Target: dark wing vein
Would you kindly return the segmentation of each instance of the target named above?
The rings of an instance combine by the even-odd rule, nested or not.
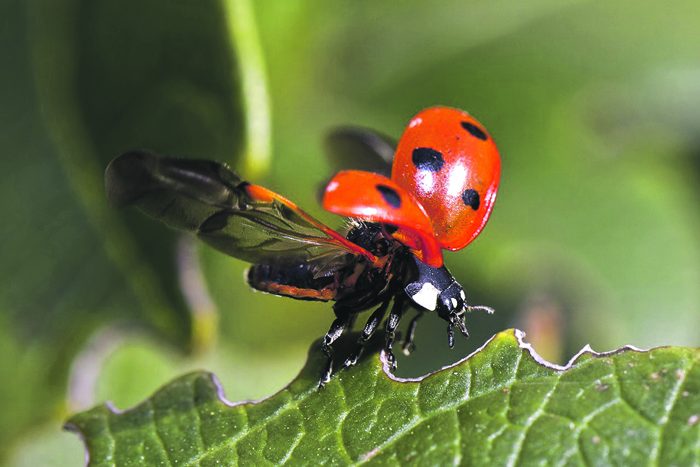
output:
[[[176,229],[193,233],[204,242],[218,250],[231,256],[252,263],[273,263],[280,266],[293,266],[311,261],[321,262],[343,264],[350,260],[353,253],[318,227],[307,220],[296,208],[288,206],[278,200],[267,202],[252,199],[244,188],[249,185],[224,164],[212,161],[171,158],[143,151],[132,151],[119,156],[110,163],[104,176],[109,204],[115,207],[133,204],[146,214]]]

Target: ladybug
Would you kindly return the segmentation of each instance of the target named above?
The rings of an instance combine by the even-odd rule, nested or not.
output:
[[[105,180],[108,199],[113,208],[132,204],[150,216],[174,228],[194,233],[200,240],[222,252],[253,264],[246,272],[247,283],[256,290],[301,300],[332,301],[336,318],[323,339],[323,351],[329,359],[318,386],[331,381],[334,342],[354,324],[359,313],[374,308],[360,336],[356,351],[347,357],[343,366],[353,366],[387,313],[385,352],[392,371],[397,366],[393,351],[396,329],[410,305],[419,311],[410,324],[402,349],[409,354],[418,320],[427,312],[435,312],[447,322],[448,344],[453,348],[455,327],[468,338],[463,313],[476,309],[493,312],[489,307],[467,305],[465,291],[443,264],[442,249],[457,250],[471,242],[482,230],[490,214],[496,195],[500,173],[500,159],[496,146],[481,125],[467,113],[453,108],[437,107],[424,110],[412,119],[397,145],[385,136],[363,129],[343,129],[331,133],[327,147],[337,163],[351,155],[358,166],[374,166],[375,172],[345,169],[332,178],[324,191],[323,208],[351,218],[344,236],[316,220],[287,199],[263,187],[246,182],[224,164],[212,161],[171,158],[144,151],[130,151],[115,158],[106,169]]]

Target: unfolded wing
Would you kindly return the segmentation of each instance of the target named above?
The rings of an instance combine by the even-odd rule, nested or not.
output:
[[[331,131],[327,136],[325,142],[325,150],[332,169],[332,174],[345,170],[361,170],[380,174],[389,177],[391,176],[392,164],[398,141],[390,137],[362,127],[340,127]]]
[[[412,249],[423,262],[433,267],[441,267],[443,260],[441,250],[435,239],[430,220],[423,208],[410,193],[388,178],[379,174],[362,171],[350,170],[336,174],[326,188],[323,205],[326,210],[338,214],[355,217],[372,222],[380,222],[398,227],[398,231],[390,234],[396,239]]]
[[[352,260],[352,256],[363,255],[373,260],[372,255],[306,214],[288,200],[262,187],[248,184],[224,164],[212,161],[171,158],[144,151],[132,151],[116,157],[106,169],[105,182],[108,199],[113,208],[133,204],[149,216],[177,229],[193,233],[204,242],[218,250],[231,256],[255,264],[274,264],[281,267],[291,267],[312,261],[318,263],[318,274],[324,274]]]

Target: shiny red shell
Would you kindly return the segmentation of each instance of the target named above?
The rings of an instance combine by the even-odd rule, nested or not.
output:
[[[412,119],[399,141],[393,164],[392,179],[412,195],[421,205],[431,220],[433,231],[440,246],[445,249],[458,250],[464,247],[477,237],[486,223],[493,207],[499,183],[501,166],[500,157],[494,142],[478,121],[467,113],[457,109],[442,107],[434,107],[422,111]]]
[[[424,263],[436,267],[442,266],[443,259],[441,249],[432,230],[432,223],[422,206],[405,190],[394,181],[382,175],[356,170],[348,170],[336,174],[327,185],[323,201],[323,207],[330,212],[346,216],[359,218],[374,222],[382,222],[397,226],[401,229],[393,235],[401,242],[414,249]]]

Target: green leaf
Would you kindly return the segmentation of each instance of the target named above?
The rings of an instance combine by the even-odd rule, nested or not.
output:
[[[231,18],[246,11],[232,7],[225,9],[219,0],[198,2],[151,0],[144,2],[126,1],[117,3],[100,1],[72,0],[58,4],[30,1],[27,6],[32,62],[37,93],[50,135],[56,147],[68,184],[92,226],[98,233],[103,248],[141,306],[138,318],[178,345],[196,348],[213,340],[211,324],[215,319],[208,310],[195,310],[181,289],[175,258],[179,237],[176,233],[152,228],[133,216],[111,212],[105,202],[103,175],[108,162],[123,151],[146,148],[180,156],[191,155],[237,162],[247,146],[265,147],[269,134],[263,121],[269,115],[256,109],[256,130],[252,133],[241,73],[250,67],[242,60],[262,60],[256,53],[238,54],[229,29]],[[244,35],[246,40],[255,40],[255,34]],[[258,87],[266,87],[263,79]],[[258,99],[256,105],[267,104]]]
[[[565,368],[545,363],[522,339],[522,332],[511,330],[498,334],[480,350],[454,365],[417,380],[399,380],[384,372],[378,354],[361,362],[358,367],[339,372],[322,390],[315,387],[324,362],[318,343],[311,349],[306,367],[289,386],[263,401],[232,404],[223,399],[223,391],[212,374],[198,371],[178,378],[136,408],[121,412],[106,404],[71,417],[66,426],[84,436],[92,466],[175,465],[247,465],[360,464],[368,462],[397,465],[511,465],[523,463],[662,465],[698,463],[698,415],[700,411],[698,350],[672,347],[643,351],[629,347],[600,355],[585,347]]]

